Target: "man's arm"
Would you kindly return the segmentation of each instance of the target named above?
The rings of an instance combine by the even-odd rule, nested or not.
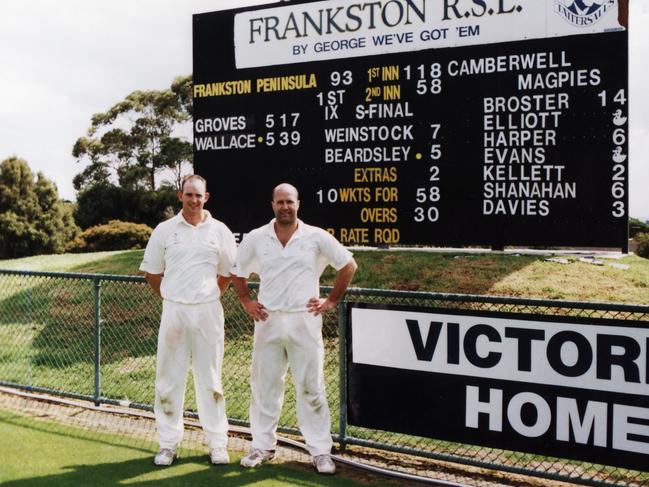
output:
[[[236,292],[245,311],[256,321],[263,321],[267,319],[268,315],[263,305],[257,301],[250,298],[247,279],[242,277],[238,277],[233,275],[231,279]]]
[[[338,271],[333,287],[329,295],[326,299],[314,298],[310,299],[307,305],[308,311],[316,315],[331,309],[335,308],[338,303],[346,291],[357,269],[357,264],[353,258],[348,263]]]
[[[151,288],[155,294],[162,298],[160,290],[161,282],[164,274],[153,274],[146,272],[145,274],[145,278],[147,282]]]
[[[226,277],[219,275],[217,277],[217,284],[220,291],[220,295],[222,296],[225,292],[231,280],[230,276]]]

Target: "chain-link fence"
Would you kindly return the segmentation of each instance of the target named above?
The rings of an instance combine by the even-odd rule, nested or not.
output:
[[[154,397],[156,343],[161,306],[160,299],[151,292],[142,277],[0,270],[0,385],[146,410],[151,410]],[[448,309],[616,319],[634,322],[649,322],[649,306],[619,305],[380,290],[350,289],[337,312],[325,315],[323,333],[326,352],[325,371],[334,438],[338,443],[338,449],[372,464],[424,476],[435,476],[440,464],[449,465],[458,464],[593,485],[649,485],[649,473],[607,466],[437,440],[351,426],[347,424],[345,402],[345,322],[347,304],[357,302],[386,305],[402,305]],[[228,418],[232,424],[247,425],[250,392],[248,379],[252,350],[253,324],[242,309],[234,292],[230,288],[222,298],[225,314],[226,341],[223,376]],[[287,379],[287,389],[279,426],[283,432],[298,433],[294,389]],[[196,404],[190,375],[185,404],[189,415],[194,415]],[[370,453],[378,449],[383,452],[380,458]],[[406,462],[401,459],[414,457],[420,460]]]

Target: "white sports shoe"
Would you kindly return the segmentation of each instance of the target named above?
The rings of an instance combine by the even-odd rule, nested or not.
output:
[[[324,454],[313,457],[313,463],[318,473],[322,474],[331,475],[335,473],[336,467],[329,454]]]
[[[158,466],[170,466],[174,461],[177,457],[177,452],[175,449],[165,448],[161,448],[154,458],[154,464]]]
[[[209,454],[211,463],[215,465],[220,465],[229,464],[230,460],[228,452],[226,448],[221,447],[217,448],[210,449]]]
[[[253,448],[246,456],[241,459],[240,464],[243,467],[256,467],[260,465],[265,462],[272,460],[275,456],[275,452],[271,450],[264,450]]]

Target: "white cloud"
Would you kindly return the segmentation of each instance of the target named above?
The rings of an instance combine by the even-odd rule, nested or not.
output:
[[[54,180],[62,197],[74,199],[72,178],[81,168],[70,154],[76,138],[85,134],[92,114],[104,111],[136,89],[161,89],[169,86],[174,77],[192,73],[192,14],[260,2],[201,0],[184,1],[150,0],[101,2],[84,0],[22,0],[0,2],[0,105],[3,115],[0,121],[0,160],[13,154],[26,159],[34,171],[41,171]]]

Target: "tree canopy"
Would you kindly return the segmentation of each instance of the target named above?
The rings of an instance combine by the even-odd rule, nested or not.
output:
[[[79,138],[73,146],[72,154],[79,161],[85,161],[89,163],[72,181],[77,192],[98,183],[115,182],[121,187],[132,190],[156,190],[156,175],[163,169],[171,169],[174,175],[174,183],[178,182],[184,164],[191,163],[192,155],[191,143],[174,134],[178,127],[191,119],[192,108],[191,89],[191,76],[175,78],[169,89],[161,90],[135,91],[103,113],[93,114],[91,124],[86,135]]]
[[[79,232],[72,215],[72,205],[60,199],[55,184],[39,172],[35,177],[27,162],[14,156],[0,162],[0,258],[12,258],[38,254],[63,252],[66,243]]]
[[[136,191],[105,182],[94,184],[80,191],[78,195],[75,213],[75,219],[78,225],[83,229],[107,223],[112,220],[119,220],[127,222],[143,223],[152,227],[174,215],[180,208],[175,188],[165,185],[154,191],[141,190]]]

